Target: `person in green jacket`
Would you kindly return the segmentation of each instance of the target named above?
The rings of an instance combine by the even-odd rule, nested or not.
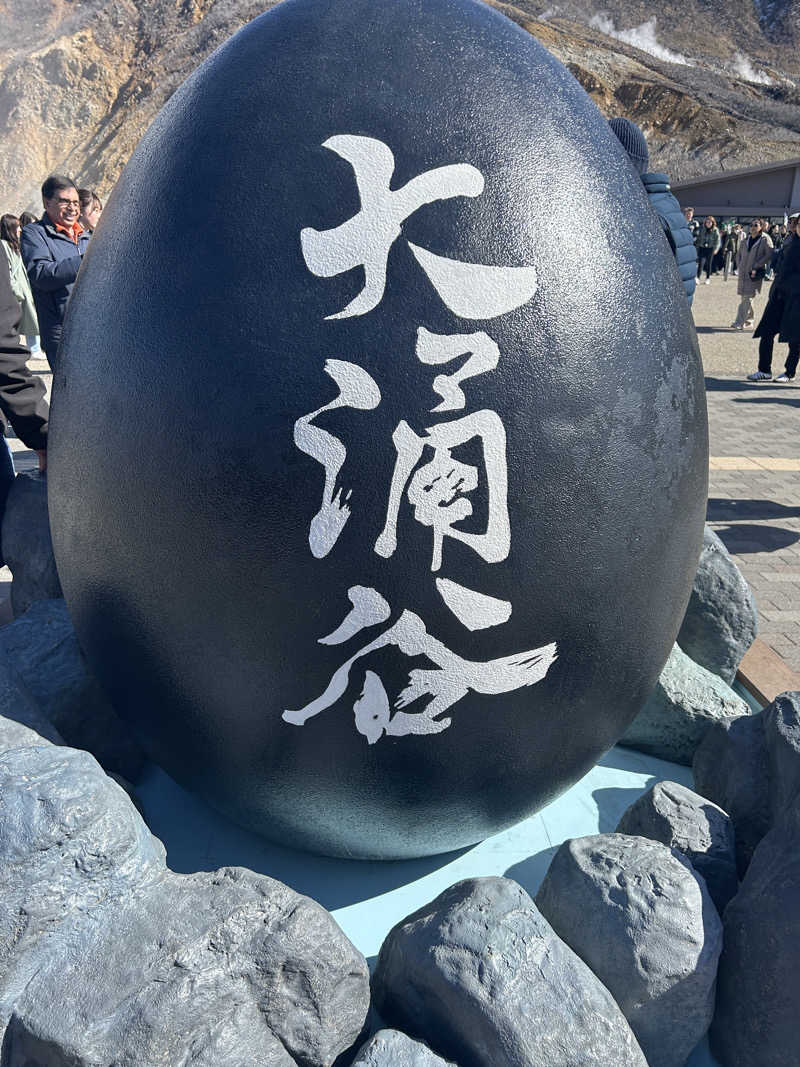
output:
[[[29,347],[39,333],[39,326],[33,296],[28,277],[20,252],[20,239],[21,227],[20,220],[12,214],[4,214],[0,219],[0,241],[8,261],[11,288],[20,305],[21,310],[20,335],[26,338]]]
[[[714,216],[709,215],[705,219],[698,236],[697,243],[698,262],[697,276],[698,280],[704,267],[706,272],[705,284],[709,284],[713,258],[720,247],[721,239]]]

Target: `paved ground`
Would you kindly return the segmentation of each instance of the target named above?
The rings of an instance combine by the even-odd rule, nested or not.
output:
[[[710,433],[710,455],[708,521],[733,554],[754,592],[759,608],[759,636],[780,655],[794,671],[800,672],[800,436],[798,432],[798,409],[800,405],[800,378],[788,385],[747,383],[743,376],[757,367],[757,343],[750,334],[728,329],[736,310],[735,279],[724,281],[719,276],[697,290],[694,312],[706,377]],[[776,343],[773,370],[776,375],[782,370],[787,347]],[[757,317],[765,303],[766,288],[756,302]]]
[[[708,520],[733,554],[754,591],[760,612],[760,636],[795,671],[800,672],[800,440],[798,416],[800,405],[800,374],[792,385],[755,385],[742,380],[757,364],[757,343],[750,334],[729,329],[737,308],[736,279],[717,276],[697,290],[694,313],[706,377],[710,432],[710,470]],[[12,438],[17,470],[35,469],[37,457]],[[10,574],[6,568],[0,569],[0,624],[7,617]],[[33,360],[30,365],[50,384],[49,368],[44,360]],[[774,372],[782,371],[786,345],[776,345]],[[757,318],[766,300],[766,287],[755,303]]]

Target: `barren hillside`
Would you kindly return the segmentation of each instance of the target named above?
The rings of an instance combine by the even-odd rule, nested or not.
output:
[[[657,21],[643,0],[610,0],[600,10],[586,0],[520,0],[513,5],[497,1],[493,3],[535,36],[570,68],[606,115],[625,114],[641,123],[649,138],[654,168],[664,167],[676,179],[711,171],[800,156],[800,62],[795,45],[800,38],[800,0],[668,0],[659,6]],[[49,170],[64,170],[107,194],[145,129],[177,86],[218,44],[272,4],[265,0],[0,0],[0,206],[5,210],[39,209],[38,187]]]

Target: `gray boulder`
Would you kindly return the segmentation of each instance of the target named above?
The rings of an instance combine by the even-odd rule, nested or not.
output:
[[[91,752],[106,770],[115,772],[136,783],[145,761],[144,753],[127,726],[115,712],[96,680],[90,673],[80,649],[64,599],[38,601],[22,616],[0,629],[0,658],[12,666],[41,712],[68,744]]]
[[[609,990],[627,1018],[650,1067],[682,1067],[707,1030],[713,1015],[716,970],[722,945],[722,924],[704,883],[682,855],[658,842],[617,834],[606,834],[567,841],[559,848],[536,897],[537,906],[559,936],[578,954]]]
[[[0,753],[24,745],[49,743],[58,744],[64,743],[62,737],[42,712],[20,678],[4,658],[0,656]]]
[[[688,607],[676,641],[682,650],[696,662],[731,684],[741,661],[757,636],[757,611],[751,590],[722,541],[710,528],[706,526],[701,554]]]
[[[13,577],[10,596],[14,616],[22,615],[36,601],[60,598],[62,593],[54,559],[49,520],[46,475],[38,472],[18,474],[10,489],[2,522],[2,553]]]
[[[49,746],[12,749],[0,757],[0,869],[3,873],[2,908],[0,912],[0,1040],[18,996],[41,963],[37,949],[43,939],[48,945],[58,934],[62,924],[78,923],[78,917],[101,903],[128,896],[135,886],[163,877],[165,854],[162,844],[151,835],[121,788],[109,779],[88,752]]]
[[[645,837],[677,850],[689,860],[694,868],[704,879],[709,892],[720,915],[738,889],[734,827],[728,815],[715,804],[678,783],[665,781],[658,783],[635,801],[623,815],[616,829],[616,833]]]
[[[771,824],[775,825],[786,812],[796,808],[800,802],[800,692],[788,692],[778,696],[763,712],[764,724],[764,739],[766,754]]]
[[[128,799],[87,753],[61,747],[14,749],[0,758],[0,867],[4,875],[4,907],[0,915],[0,1036],[4,1063],[88,1067],[112,1063],[125,1067],[192,1062],[200,1067],[293,1067],[328,1067],[359,1039],[369,1005],[367,964],[322,907],[271,879],[238,868],[184,876],[166,870],[163,847],[149,832]]]
[[[16,999],[6,1039],[12,1063],[41,1062],[43,1050],[59,1048],[60,1063],[85,1067],[112,1063],[134,1067],[191,1062],[198,1067],[281,1067],[330,1065],[359,1038],[370,1002],[367,964],[320,905],[273,880],[239,868],[182,876],[165,872],[160,883],[90,912],[37,955],[38,967]]]
[[[450,1061],[446,1061],[431,1051],[428,1046],[411,1038],[397,1030],[383,1029],[371,1037],[360,1050],[351,1067],[457,1067]]]
[[[697,664],[675,644],[652,694],[620,740],[619,744],[671,761],[690,766],[696,749],[713,723],[752,714],[749,705],[718,677]]]
[[[780,826],[768,833],[758,845],[739,892],[724,913],[724,946],[719,969],[716,1013],[711,1031],[711,1049],[725,1067],[792,1067],[798,1063],[800,988],[800,829],[800,817],[796,809],[783,818]]]
[[[759,714],[715,725],[696,752],[693,767],[696,790],[726,810],[734,823],[739,875],[744,875],[756,847],[765,834],[789,811],[800,804],[800,692],[783,693]]]
[[[579,1063],[586,1067],[647,1065],[628,1025],[607,989],[555,934],[523,889],[510,879],[492,877],[461,881],[394,927],[382,946],[373,980],[373,993],[377,1009],[386,1022],[428,1043],[438,1053],[466,1067],[563,1067]]]

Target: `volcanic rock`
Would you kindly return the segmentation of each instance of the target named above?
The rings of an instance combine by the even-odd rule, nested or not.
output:
[[[428,1046],[409,1037],[397,1030],[383,1029],[371,1037],[360,1050],[351,1067],[457,1067],[449,1061],[446,1061],[431,1051]]]
[[[723,810],[705,798],[675,782],[664,781],[658,783],[631,805],[623,815],[616,829],[617,834],[641,836],[661,843],[680,852],[703,878],[720,915],[738,889],[734,829],[731,820]]]
[[[777,828],[770,831],[758,845],[740,889],[724,915],[724,947],[719,967],[716,1013],[711,1032],[712,1051],[726,1067],[788,1067],[798,1061],[798,976],[800,972],[800,822],[796,808]]]
[[[2,553],[13,577],[10,595],[14,616],[22,615],[34,602],[62,597],[62,592],[54,560],[47,502],[47,480],[44,474],[36,472],[18,474],[10,489],[2,522]]]
[[[748,704],[717,676],[696,663],[675,644],[651,696],[618,743],[658,757],[685,765],[691,765],[695,751],[711,725],[716,722],[751,714]]]
[[[0,630],[0,656],[10,663],[44,717],[49,720],[68,744],[92,752],[105,769],[119,774],[135,783],[144,764],[144,753],[128,728],[117,715],[97,682],[89,672],[78,642],[63,598],[36,602],[26,613]]]
[[[757,611],[750,588],[722,541],[710,528],[706,526],[700,559],[689,603],[677,640],[681,649],[697,663],[719,676],[730,685],[733,681],[742,658],[753,642],[757,633]]]
[[[511,880],[493,877],[460,881],[397,925],[387,937],[381,949],[373,981],[374,999],[383,1019],[431,1045],[439,1053],[466,1067],[485,1067],[490,1064],[506,1067],[566,1067],[573,1064],[647,1067],[645,1059],[613,998],[591,971],[558,939],[524,890]]]
[[[610,991],[628,1020],[650,1067],[682,1067],[710,1024],[713,1014],[716,971],[722,944],[722,924],[704,882],[684,856],[658,842],[617,834],[607,834],[566,841],[557,851],[535,901],[557,934],[577,953]]]

